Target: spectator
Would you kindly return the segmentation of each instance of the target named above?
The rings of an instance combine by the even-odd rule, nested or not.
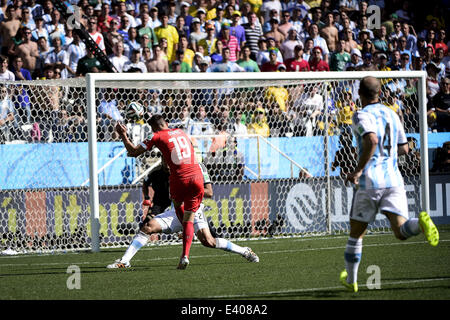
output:
[[[0,80],[13,81],[15,81],[15,77],[13,72],[12,72],[8,69],[9,65],[9,60],[7,56],[0,55]]]
[[[352,91],[350,87],[344,87],[341,94],[340,98],[336,101],[335,105],[337,109],[337,124],[341,135],[347,135],[351,137],[352,133],[352,117],[357,108],[355,104],[352,99]]]
[[[441,80],[441,90],[437,94],[433,96],[431,105],[434,110],[436,114],[436,128],[438,132],[450,132],[450,77],[446,77]]]
[[[23,67],[23,61],[21,57],[16,55],[13,59],[11,70],[14,74],[16,82],[17,81],[33,80],[30,71],[24,68]]]
[[[270,129],[268,125],[267,120],[265,115],[265,111],[262,107],[258,107],[255,111],[252,117],[251,122],[247,127],[249,135],[250,134],[256,134],[260,135],[264,137],[269,137],[270,135]]]
[[[433,61],[426,65],[427,77],[427,83],[426,81],[427,87],[427,95],[430,99],[434,97],[439,91],[440,89],[438,79],[438,75],[441,69],[440,70],[439,66]]]
[[[236,135],[246,135],[248,134],[248,130],[246,125],[245,118],[244,118],[241,110],[239,109],[237,110],[235,110],[233,119],[234,123],[233,133]]]
[[[41,37],[45,37],[46,40],[50,39],[49,38],[49,34],[47,30],[44,25],[44,21],[42,17],[37,17],[35,20],[35,29],[32,30],[32,35],[33,41],[39,41],[37,40]],[[51,44],[49,43],[48,43],[49,45]]]
[[[373,57],[371,53],[364,53],[363,58],[363,63],[355,68],[358,71],[378,71],[378,70],[377,66],[373,63]]]
[[[53,4],[51,0],[45,0],[42,5],[43,11],[41,15],[43,18],[45,24],[50,23],[52,18],[51,19],[51,15],[52,13],[54,8]]]
[[[310,71],[310,67],[308,61],[304,59],[303,58],[303,46],[301,45],[297,45],[294,49],[294,57],[291,59],[286,60],[285,64],[288,72],[289,72]]]
[[[30,29],[32,31],[36,29],[36,25],[32,16],[31,11],[29,7],[24,7],[23,11],[22,9],[21,23],[21,27],[26,27]]]
[[[404,177],[409,176],[420,175],[420,153],[417,149],[417,143],[416,139],[412,137],[407,137],[408,145],[410,151],[407,154],[403,155],[398,158],[398,163],[399,169],[401,173]]]
[[[269,13],[266,12],[264,17],[263,18],[263,22],[262,29],[263,33],[266,33],[270,31],[272,27],[272,20],[276,20],[278,25],[280,20],[279,17],[279,13],[281,10],[280,8],[280,11],[277,9],[272,9],[267,12]]]
[[[112,54],[108,57],[111,62],[119,73],[124,71],[124,66],[129,62],[129,58],[124,54],[124,45],[123,41],[118,41],[114,43],[113,48],[113,54]]]
[[[443,48],[445,57],[448,53],[448,46],[446,40],[446,30],[442,28],[439,31],[438,36],[435,43],[435,47],[436,49],[441,48]]]
[[[97,19],[95,18],[89,18],[88,21],[88,25],[87,30],[90,35],[94,41],[95,41],[98,46],[100,50],[104,51],[106,54],[106,49],[103,35],[99,32],[98,33],[97,24]]]
[[[61,78],[65,80],[68,76],[68,72],[66,67],[69,65],[69,58],[67,53],[62,47],[62,42],[60,38],[56,37],[57,38],[54,38],[52,42],[53,46],[53,50],[49,52],[45,60],[45,65],[49,65],[53,67],[54,68],[59,68],[61,71]]]
[[[328,51],[333,52],[337,50],[339,38],[338,35],[338,29],[335,27],[334,22],[334,16],[332,12],[330,12],[326,14],[326,25],[320,30],[320,34],[325,40],[327,45]]]
[[[220,38],[219,39],[223,44],[224,48],[226,47],[230,49],[230,61],[235,62],[239,56],[240,48],[237,38],[230,33],[230,25],[226,22],[222,27],[222,34]]]
[[[409,58],[408,65],[409,68],[409,65],[412,61],[412,59],[411,55],[412,55],[411,51],[406,48],[407,41],[405,36],[401,36],[398,41],[398,45],[397,48],[400,52],[400,54],[402,54],[407,53]]]
[[[201,30],[200,18],[194,18],[192,21],[192,29],[189,36],[189,42],[191,46],[194,51],[197,51],[198,46],[198,42],[202,39],[206,38],[207,34]]]
[[[302,29],[299,33],[299,37],[302,42],[306,45],[306,39],[310,38],[309,31],[309,29],[312,23],[310,18],[307,15],[302,21]]]
[[[246,72],[260,72],[259,66],[258,65],[255,61],[251,59],[251,51],[250,47],[246,45],[246,46],[243,47],[242,54],[242,59],[239,59],[237,62],[238,65],[245,69]]]
[[[8,93],[8,89],[6,86],[2,86],[0,89],[1,96],[0,94],[0,144],[4,144],[6,142],[13,140],[13,134],[15,119],[15,110],[13,102],[12,102]]]
[[[153,47],[153,59],[151,59],[147,64],[146,62],[146,67],[148,72],[158,72],[162,73],[169,72],[169,66],[168,61],[164,56],[164,54],[160,45],[158,45]]]
[[[291,13],[290,22],[292,24],[292,28],[294,28],[297,32],[301,41],[302,40],[302,29],[304,28],[302,20],[306,15],[302,14],[301,4],[296,4],[296,6],[292,9]],[[306,5],[307,5],[303,0],[302,2]]]
[[[101,32],[103,33],[107,33],[110,28],[110,24],[113,19],[113,17],[109,15],[110,11],[110,6],[108,3],[104,2],[101,5],[101,11],[99,15],[98,16],[98,26]]]
[[[450,171],[450,141],[448,141],[444,143],[442,147],[437,149],[431,172],[438,173],[449,173]]]
[[[38,45],[32,39],[31,30],[25,26],[23,29],[23,40],[21,44],[17,46],[13,54],[21,57],[23,62],[24,68],[28,69],[32,73],[34,73],[39,55]]]
[[[190,66],[188,67],[192,68],[193,58],[194,60],[195,52],[191,49],[189,48],[189,44],[188,39],[186,35],[182,35],[181,37],[180,35],[179,47],[179,51],[183,51],[183,57],[184,55],[182,62],[185,62]],[[217,46],[216,44],[215,46],[215,50],[217,50]],[[217,44],[217,40],[216,43]]]
[[[168,11],[168,23],[173,26],[175,27],[176,25],[176,21],[178,16],[176,12],[176,7],[177,9],[176,2],[174,1],[170,1]]]
[[[86,55],[78,61],[77,68],[76,67],[77,73],[76,71],[77,76],[84,76],[88,73],[98,73],[106,70],[105,68],[95,56],[93,52],[89,50],[87,50]]]
[[[188,134],[191,135],[210,135],[214,134],[213,126],[212,126],[211,122],[207,116],[207,114],[205,106],[199,106],[193,124],[190,126]]]
[[[362,15],[359,17],[358,26],[355,30],[356,36],[358,39],[361,32],[363,32],[367,33],[368,39],[372,39],[374,38],[374,34],[373,33],[368,27],[368,18],[366,15]]]
[[[337,50],[331,54],[330,67],[331,71],[345,71],[345,66],[346,68],[347,63],[349,63],[351,59],[351,55],[347,52],[345,50],[346,46],[346,42],[343,39],[338,42]]]
[[[247,23],[242,25],[245,31],[246,45],[250,46],[251,52],[251,59],[255,60],[256,61],[257,54],[259,50],[259,48],[258,44],[259,40],[262,35],[262,31],[261,26],[258,22],[258,18],[256,14],[257,13],[251,12],[248,14],[248,18],[249,22]]]
[[[383,87],[382,86],[383,100],[383,104],[385,105],[394,111],[399,117],[403,124],[404,120],[402,107],[401,100],[397,98],[399,91],[395,92],[393,91],[393,87],[388,84]]]
[[[409,57],[408,53],[405,53],[401,54],[400,66],[399,71],[410,71],[410,55]]]
[[[301,123],[302,127],[298,128],[297,132],[301,135],[308,136],[313,136],[315,132],[316,124],[318,117],[322,114],[324,101],[323,96],[318,93],[319,89],[319,86],[314,86],[307,91],[303,93],[301,97],[294,104],[294,110],[296,110],[298,118],[302,119]]]
[[[180,60],[175,60],[170,64],[169,71],[169,72],[176,73],[182,72],[181,71],[181,64]]]
[[[319,30],[323,28],[326,25],[324,24],[326,23],[322,22],[322,15],[323,13],[321,8],[319,7],[313,7],[312,9],[311,7],[310,13],[312,16],[312,24],[318,25],[317,26]]]
[[[340,147],[337,151],[335,155],[334,160],[331,166],[331,171],[335,171],[338,168],[340,168],[340,175],[341,179],[346,179],[348,174],[352,172],[358,164],[358,153],[357,148],[352,145],[352,135],[342,133],[339,137],[339,141]]]
[[[1,54],[8,55],[9,48],[14,44],[13,39],[16,35],[21,25],[20,16],[17,16],[15,7],[12,5],[8,5],[6,9],[6,19],[0,23],[0,38],[2,39],[2,43]]]
[[[172,62],[175,58],[175,53],[178,48],[179,39],[177,29],[168,23],[169,16],[165,13],[160,14],[161,24],[159,27],[154,28],[155,34],[160,42],[163,38],[167,40],[167,52],[166,52],[169,62]]]
[[[63,22],[62,24],[61,15],[60,13],[56,8],[52,10],[51,17],[51,21],[45,25],[45,27],[49,35],[49,40],[52,42],[54,38],[60,38],[62,45],[66,44],[65,43],[65,28]]]
[[[234,11],[232,17],[232,21],[230,25],[230,34],[231,34],[236,37],[240,47],[242,47],[246,42],[246,36],[244,27],[240,25],[241,15],[240,11]]]
[[[211,23],[207,23],[205,27],[206,31],[206,37],[199,40],[197,45],[203,47],[205,54],[209,56],[215,52],[216,42],[218,41],[216,37],[215,36],[215,29],[213,24]]]
[[[127,17],[129,20],[131,28],[132,27],[137,27],[137,24],[135,19],[133,15],[129,14],[127,11],[127,6],[125,2],[119,2],[118,5],[116,14],[113,14],[112,17],[119,21],[120,21],[122,17]]]
[[[322,60],[323,52],[321,47],[317,46],[313,48],[313,55],[309,62],[311,71],[330,71],[330,69],[328,63],[324,60]]]
[[[354,40],[353,35],[354,37],[353,32],[350,28],[347,28],[343,30],[343,38],[346,42],[346,50],[347,52],[351,52],[354,49],[358,49],[358,43]]]
[[[119,28],[117,31],[122,37],[124,43],[127,43],[129,38],[128,31],[130,28],[130,21],[128,17],[126,16],[122,16],[120,19],[120,23]]]
[[[393,22],[394,26],[394,30],[389,36],[389,40],[392,42],[394,42],[398,41],[401,36],[403,36],[401,22],[399,21],[395,21]]]
[[[438,49],[437,47],[435,51],[436,53],[433,61],[437,64],[440,69],[438,76],[438,81],[441,81],[444,76],[445,78],[446,72],[446,68],[444,62],[443,64],[444,58],[444,49],[443,47],[439,47]]]
[[[237,149],[237,139],[231,135],[226,138],[226,146],[208,154],[203,161],[208,171],[213,173],[211,177],[212,182],[231,182],[242,181],[244,176],[245,160],[245,156]]]
[[[403,21],[410,23],[414,20],[414,14],[411,9],[409,1],[404,0],[402,4],[402,8],[396,11],[395,12],[396,15]]]
[[[103,89],[101,102],[98,107],[98,113],[100,117],[98,123],[99,127],[98,132],[100,141],[109,141],[118,139],[117,134],[114,128],[116,121],[123,121],[123,118],[121,114],[121,108],[120,103],[122,103],[113,97],[117,97],[113,91],[114,89],[106,88],[108,89]]]
[[[314,47],[314,43],[312,39],[313,38],[307,38],[305,41],[304,51],[303,55],[303,59],[309,62],[309,61],[312,56],[312,51]]]
[[[388,65],[393,71],[398,70],[400,70],[401,64],[401,54],[399,50],[393,50],[391,55],[391,59]]]
[[[288,36],[286,40],[281,44],[280,49],[284,60],[292,59],[294,56],[294,49],[297,45],[301,45],[303,48],[303,43],[299,40],[298,39],[297,31],[294,29],[290,29],[288,33]]]
[[[266,32],[264,34],[265,37],[268,38],[274,38],[275,40],[275,46],[278,47],[285,41],[285,36],[278,30],[279,24],[278,19],[271,19],[270,22],[270,29]]]
[[[141,59],[141,51],[138,49],[134,49],[132,52],[130,60],[125,62],[123,69],[124,72],[129,72],[131,68],[132,69],[139,69],[141,73],[147,73],[147,68],[145,64]]]
[[[319,28],[317,24],[312,24],[309,29],[309,34],[312,39],[313,39],[314,45],[316,47],[320,47],[322,54],[321,60],[322,58],[327,64],[328,62],[329,56],[329,52],[327,44],[324,38],[322,38],[319,34]]]
[[[235,62],[231,60],[231,52],[230,48],[226,47],[224,47],[222,53],[222,61],[213,63],[210,67],[209,66],[208,72],[245,72],[245,69],[240,66]]]
[[[269,61],[263,64],[261,68],[261,71],[264,72],[274,72],[278,71],[278,66],[282,64],[282,62],[279,62],[277,59],[278,49],[274,47],[270,48],[269,49]]]
[[[194,17],[189,14],[190,3],[184,1],[180,3],[180,12],[178,17],[183,17],[185,21],[185,25],[189,27],[191,25],[193,18]]]
[[[175,114],[176,117],[170,121],[170,127],[173,128],[179,128],[186,132],[189,132],[192,125],[194,121],[190,118],[190,111],[188,106],[183,106],[178,108],[176,115]]]
[[[290,12],[286,10],[283,10],[282,12],[281,19],[281,23],[278,28],[278,32],[279,30],[283,35],[286,38],[288,38],[288,34],[290,30],[295,30],[297,33],[297,30],[293,28],[293,24],[290,21]]]
[[[375,39],[373,40],[373,44],[375,51],[387,53],[390,49],[389,46],[389,42],[387,38],[387,33],[386,26],[382,25],[381,24],[380,29],[375,30]]]

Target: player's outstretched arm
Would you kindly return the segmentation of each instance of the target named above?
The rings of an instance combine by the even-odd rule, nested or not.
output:
[[[136,157],[140,155],[146,151],[144,147],[140,145],[136,146],[132,143],[128,137],[127,133],[127,129],[125,125],[119,122],[116,126],[116,130],[124,144],[125,147],[127,151],[128,156],[132,157]]]

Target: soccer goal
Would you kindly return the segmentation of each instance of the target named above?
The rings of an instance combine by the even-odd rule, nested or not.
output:
[[[2,82],[2,100],[16,109],[14,120],[2,127],[0,151],[1,160],[0,217],[1,251],[20,253],[87,249],[97,251],[103,248],[120,247],[129,244],[143,216],[142,199],[142,181],[160,164],[160,152],[156,149],[138,158],[129,158],[114,129],[116,121],[127,123],[132,141],[137,145],[151,134],[151,129],[144,121],[153,114],[162,113],[170,126],[181,128],[188,133],[196,151],[197,159],[206,165],[215,192],[212,198],[204,200],[205,212],[211,229],[221,237],[249,239],[339,234],[348,232],[348,218],[354,186],[344,184],[344,176],[355,164],[357,152],[351,131],[351,114],[361,106],[358,94],[359,80],[368,75],[380,78],[382,83],[381,102],[397,111],[405,127],[412,151],[407,158],[401,157],[398,162],[406,184],[410,217],[429,209],[425,72],[414,72],[234,73],[150,74],[127,73],[115,74],[89,74],[84,78],[53,81]],[[126,110],[131,101],[143,105],[147,113],[142,120],[135,122],[126,119]],[[177,234],[163,234],[152,237],[152,244],[181,243]],[[376,220],[370,227],[371,233],[388,231],[388,221],[379,214]]]

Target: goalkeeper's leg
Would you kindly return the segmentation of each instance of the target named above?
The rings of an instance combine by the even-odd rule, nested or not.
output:
[[[122,268],[127,268],[131,266],[130,263],[131,260],[141,248],[147,244],[149,240],[151,234],[157,233],[161,233],[162,229],[158,221],[147,216],[142,225],[139,232],[138,232],[125,252],[121,259],[116,260],[113,264],[108,265],[107,268],[111,269]]]
[[[216,249],[220,249],[229,252],[237,253],[245,258],[250,262],[259,262],[259,257],[248,247],[242,247],[227,240],[223,238],[215,238],[212,236],[207,223],[206,220],[202,223],[198,223],[197,219],[195,219],[194,223],[199,229],[196,234],[199,240],[203,246]]]

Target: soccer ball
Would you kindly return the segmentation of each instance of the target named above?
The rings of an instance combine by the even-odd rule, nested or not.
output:
[[[126,118],[131,121],[136,121],[134,122],[141,120],[144,114],[144,108],[140,103],[136,102],[132,102],[127,106],[126,113]]]

